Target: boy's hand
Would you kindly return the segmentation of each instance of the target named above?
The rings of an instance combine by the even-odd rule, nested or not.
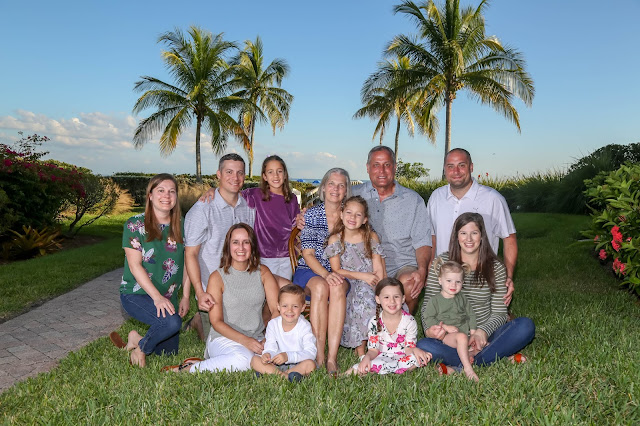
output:
[[[442,326],[444,330],[448,333],[456,333],[460,330],[457,327],[444,324]]]
[[[280,365],[284,364],[288,361],[288,357],[286,353],[287,352],[283,352],[278,354],[272,359],[272,363],[276,365]]]
[[[262,354],[261,359],[263,364],[268,364],[272,362],[270,353],[267,352],[267,353]]]

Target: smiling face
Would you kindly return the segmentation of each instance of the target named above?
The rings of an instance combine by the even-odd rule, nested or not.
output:
[[[473,172],[473,165],[465,153],[458,151],[452,151],[446,156],[444,167],[445,178],[453,190],[462,189],[472,185],[471,173]]]
[[[240,161],[227,160],[222,163],[221,170],[218,170],[216,174],[219,180],[219,190],[231,194],[238,194],[240,191],[244,182],[245,174],[245,170],[244,163]]]
[[[402,308],[405,298],[398,286],[389,285],[383,288],[380,292],[380,294],[375,297],[377,304],[381,305],[383,311],[388,314],[391,315],[397,314]]]
[[[341,174],[336,172],[331,174],[327,180],[323,190],[324,192],[324,199],[325,203],[331,203],[338,204],[342,202],[346,195],[347,191],[347,184],[346,177]]]
[[[359,203],[355,201],[351,201],[346,204],[341,214],[341,218],[345,228],[349,230],[356,230],[360,228],[367,220],[364,207]]]
[[[461,291],[464,279],[463,272],[455,272],[451,271],[447,272],[443,271],[438,279],[441,286],[442,290],[441,294],[447,299],[452,298]]]
[[[458,234],[458,242],[460,246],[461,253],[471,255],[478,253],[482,239],[480,230],[475,222],[470,222],[465,225],[459,229]]]
[[[394,178],[396,170],[396,166],[388,152],[384,150],[374,152],[371,156],[370,159],[366,166],[370,180],[374,188],[379,189],[385,189],[394,185]]]
[[[176,205],[177,199],[177,191],[174,182],[170,180],[162,180],[149,194],[149,201],[151,202],[153,209],[156,214],[164,215],[169,214],[172,208]]]
[[[230,255],[233,262],[241,263],[248,262],[251,254],[251,241],[248,234],[246,230],[242,228],[239,228],[232,231],[229,243],[230,247]]]
[[[270,191],[277,193],[281,193],[282,189],[285,179],[285,173],[284,169],[282,165],[279,161],[275,160],[270,160],[265,166],[265,172],[262,174],[262,178],[268,183]]]
[[[305,306],[305,299],[299,295],[290,293],[280,293],[278,304],[277,306],[282,318],[283,324],[290,325],[296,325],[299,317],[303,311]]]

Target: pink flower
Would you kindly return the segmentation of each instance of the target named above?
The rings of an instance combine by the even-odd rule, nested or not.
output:
[[[370,372],[373,373],[379,373],[381,369],[381,366],[379,365],[372,365],[370,369]]]
[[[387,347],[390,348],[394,348],[398,346],[398,344],[393,342],[389,342],[388,344],[387,342]]]
[[[630,238],[629,236],[626,240],[627,242],[631,242],[632,240],[631,236]]]
[[[396,338],[396,343],[403,343],[405,340],[405,335],[398,335],[397,340]]]
[[[618,226],[614,226],[611,230],[611,234],[613,238],[613,241],[620,243],[623,239],[622,233],[619,231],[619,227]]]
[[[601,260],[605,260],[607,256],[606,251],[603,249],[601,249],[599,253],[599,259]]]
[[[601,236],[597,235],[594,237],[594,242],[595,242],[599,241],[600,237]]]
[[[616,240],[613,240],[611,244],[612,244],[613,249],[617,252],[618,252],[621,246]]]
[[[408,369],[404,368],[399,368],[401,369],[397,369],[395,372],[395,374],[402,374]]]
[[[4,161],[4,165],[7,166],[7,167],[12,165],[14,163],[9,159],[5,159]]]

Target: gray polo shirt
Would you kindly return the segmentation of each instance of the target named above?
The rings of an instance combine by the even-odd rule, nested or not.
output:
[[[360,195],[367,201],[371,224],[381,240],[384,251],[387,274],[392,277],[404,266],[417,266],[415,250],[421,247],[432,245],[431,238],[431,227],[424,200],[414,191],[395,182],[394,193],[381,202],[377,191],[370,182],[352,187],[353,195]]]
[[[246,223],[253,227],[255,218],[255,210],[248,207],[243,197],[239,196],[235,206],[229,205],[221,196],[217,188],[213,202],[196,202],[186,215],[184,224],[185,234],[185,247],[201,246],[198,256],[203,289],[206,290],[210,274],[219,268],[224,240],[229,229],[232,225],[241,222]]]

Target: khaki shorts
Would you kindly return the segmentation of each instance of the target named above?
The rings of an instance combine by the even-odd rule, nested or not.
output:
[[[405,265],[398,270],[394,277],[394,278],[399,279],[400,275],[411,273],[418,270],[419,269],[415,266],[409,265]]]

